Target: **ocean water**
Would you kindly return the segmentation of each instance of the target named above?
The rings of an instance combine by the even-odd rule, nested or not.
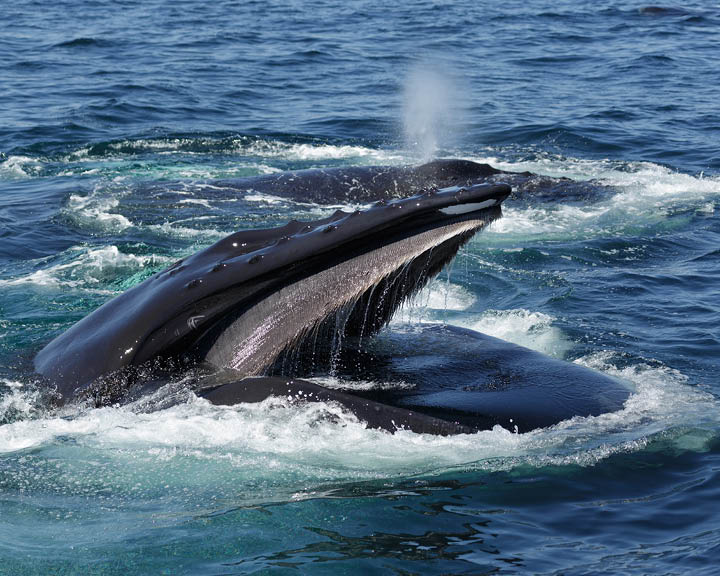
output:
[[[3,3],[0,24],[0,574],[720,574],[720,240],[720,4],[696,1],[650,6],[642,2],[416,2],[403,6],[374,2],[79,1]],[[397,314],[390,331],[408,323],[447,323],[468,327],[628,380],[636,390],[619,413],[571,420],[526,434],[495,430],[448,438],[370,430],[334,405],[297,406],[276,398],[257,405],[214,407],[188,394],[164,409],[149,411],[143,403],[92,410],[50,411],[32,371],[32,357],[44,344],[107,300],[175,261],[238,229],[320,216],[336,209],[251,193],[214,194],[205,181],[313,167],[413,163],[432,157],[460,157],[548,177],[546,191],[528,190],[506,203],[503,218],[478,235],[438,279]]]

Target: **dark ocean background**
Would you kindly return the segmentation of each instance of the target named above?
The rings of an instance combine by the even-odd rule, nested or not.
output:
[[[695,1],[657,6],[636,2],[416,2],[403,6],[378,2],[135,1],[2,2],[0,22],[0,574],[720,574],[720,98],[720,4]],[[49,412],[32,371],[32,357],[44,344],[108,299],[175,261],[240,228],[277,225],[291,218],[317,218],[335,209],[253,193],[213,194],[206,181],[314,167],[414,163],[434,156],[466,158],[510,170],[535,172],[565,185],[507,201],[503,219],[477,235],[448,271],[399,313],[393,324],[443,322],[471,328],[626,379],[636,390],[621,412],[572,420],[524,435],[498,429],[450,438],[370,430],[335,406],[336,420],[318,420],[318,408],[276,401],[228,408],[193,400],[152,412],[132,406]]]

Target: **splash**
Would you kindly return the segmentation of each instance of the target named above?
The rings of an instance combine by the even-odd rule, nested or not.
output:
[[[127,459],[144,463],[143,481],[147,490],[176,476],[178,467],[203,466],[210,483],[230,482],[236,492],[240,474],[248,484],[271,483],[273,492],[326,481],[362,480],[431,473],[462,467],[492,471],[507,470],[520,466],[574,465],[591,466],[613,454],[641,450],[659,436],[676,439],[678,449],[706,450],[705,441],[687,445],[687,422],[694,422],[693,438],[709,438],[706,432],[718,426],[717,402],[711,395],[688,386],[684,375],[657,363],[652,366],[642,362],[624,366],[620,353],[607,352],[582,358],[578,362],[630,381],[637,389],[620,411],[592,417],[576,417],[551,427],[522,434],[513,433],[499,427],[469,435],[445,437],[402,431],[392,434],[370,429],[336,403],[296,403],[288,398],[272,398],[257,404],[214,406],[191,395],[182,403],[150,413],[135,405],[12,419],[0,427],[0,454],[21,458],[30,451],[61,450],[64,462],[75,462],[68,478],[96,478],[97,459],[101,454],[105,465],[104,483],[123,483]],[[8,399],[14,412],[28,413],[32,398],[20,397],[21,389]],[[36,477],[33,481],[43,485],[66,481],[50,469],[51,478]],[[19,464],[14,474],[21,474],[26,466]]]
[[[167,265],[173,261],[172,257],[155,254],[137,254],[122,252],[117,246],[109,245],[100,247],[75,246],[52,258],[44,258],[28,262],[35,270],[15,277],[0,279],[0,288],[13,287],[26,289],[30,286],[59,291],[73,289],[111,295],[117,287],[111,284],[119,278],[127,277],[131,278],[136,275],[141,277],[144,271]]]
[[[0,156],[0,178],[11,179],[25,179],[41,173],[41,163],[37,159],[26,156],[10,156],[8,157]]]
[[[651,162],[636,162],[574,158],[545,153],[531,153],[531,159],[505,160],[499,155],[478,155],[465,158],[477,162],[488,163],[497,168],[513,172],[528,172],[554,178],[565,178],[579,182],[593,181],[615,192],[599,201],[580,205],[558,201],[526,206],[519,206],[508,203],[502,207],[504,218],[492,222],[483,233],[484,242],[497,246],[510,244],[514,247],[521,241],[584,239],[602,236],[606,237],[638,232],[639,228],[652,232],[660,225],[666,226],[670,217],[680,211],[689,209],[701,215],[713,215],[720,196],[720,178],[713,176],[685,174]]]
[[[111,211],[119,206],[120,202],[118,198],[106,195],[97,187],[92,193],[85,196],[74,194],[69,197],[64,213],[77,225],[82,228],[94,230],[117,232],[133,226],[132,222],[124,215]]]
[[[0,179],[19,180],[56,176],[63,177],[92,176],[112,181],[118,178],[147,181],[170,180],[188,180],[247,177],[262,174],[272,174],[287,169],[287,162],[302,164],[299,168],[345,161],[356,165],[399,164],[405,161],[404,155],[392,150],[346,144],[334,144],[320,141],[310,142],[289,142],[277,139],[238,135],[230,137],[203,136],[188,138],[165,137],[151,138],[134,138],[70,148],[60,152],[34,156],[20,155],[0,156]]]
[[[563,358],[571,347],[571,343],[559,328],[553,325],[555,318],[544,313],[522,309],[510,310],[486,310],[479,319],[469,318],[458,319],[451,323],[464,327],[529,348],[554,357]]]

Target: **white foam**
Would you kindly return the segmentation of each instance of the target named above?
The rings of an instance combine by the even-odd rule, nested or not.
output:
[[[461,315],[438,316],[437,311],[465,311],[475,304],[475,296],[462,287],[451,283],[436,279],[415,297],[404,304],[393,316],[392,324],[397,326],[409,322],[432,323],[440,320],[449,324],[479,332],[529,348],[554,357],[563,358],[572,347],[572,343],[554,323],[557,319],[545,313],[523,309],[499,310],[486,310],[480,315],[465,314]]]
[[[576,464],[590,466],[615,453],[641,449],[658,434],[680,429],[679,438],[690,421],[694,427],[718,427],[720,411],[713,397],[687,386],[681,374],[666,368],[640,364],[626,368],[614,368],[612,356],[594,356],[582,360],[587,364],[632,381],[637,389],[620,412],[593,417],[572,419],[552,427],[523,434],[512,433],[499,427],[470,435],[443,437],[401,431],[395,434],[369,429],[339,406],[332,403],[300,403],[284,398],[273,398],[260,403],[221,407],[193,397],[181,404],[155,412],[134,411],[132,406],[96,409],[74,414],[67,412],[0,425],[0,453],[7,453],[48,446],[59,438],[72,439],[66,450],[80,449],[102,452],[103,459],[120,467],[130,458],[158,468],[166,462],[200,459],[220,474],[227,465],[258,482],[270,477],[279,482],[286,480],[293,488],[307,480],[386,477],[446,470],[457,466],[491,470],[508,469],[521,465]],[[706,449],[695,433],[693,443],[682,440],[684,449]]]
[[[55,276],[52,270],[37,270],[29,274],[5,279],[0,279],[0,286],[6,287],[11,286],[32,285],[45,288],[74,287],[80,286],[81,280],[61,280]]]
[[[277,141],[265,140],[259,140],[251,142],[244,140],[237,140],[235,148],[237,152],[247,155],[255,155],[263,157],[273,157],[291,160],[310,161],[352,159],[361,161],[382,162],[397,162],[403,158],[397,153],[392,151],[375,149],[362,146],[319,144],[291,144]]]
[[[29,418],[36,414],[36,409],[39,393],[35,390],[26,390],[22,382],[12,380],[0,379],[0,388],[5,387],[10,390],[0,397],[0,423],[15,420],[22,418]]]
[[[65,170],[56,174],[59,176],[68,176],[83,175],[81,176],[100,174],[101,170],[98,168],[93,168],[91,169],[69,170]]]
[[[414,384],[403,381],[393,382],[381,382],[362,380],[354,380],[342,379],[331,376],[316,377],[306,378],[306,380],[316,383],[327,388],[340,390],[359,391],[382,390],[395,390],[410,389],[414,388]]]
[[[414,296],[403,303],[401,307],[394,313],[391,323],[396,326],[412,322],[434,322],[444,318],[447,311],[462,311],[472,307],[476,300],[475,296],[465,288],[446,279],[436,278]]]
[[[697,212],[700,214],[709,215],[713,215],[715,211],[715,203],[713,202],[709,202],[705,204],[698,208]]]
[[[277,173],[283,170],[266,162],[244,161],[237,156],[264,159],[315,162],[346,160],[361,164],[396,163],[403,160],[402,156],[390,150],[381,150],[363,146],[304,143],[291,143],[267,139],[254,139],[239,137],[230,139],[216,138],[167,138],[124,140],[108,144],[106,152],[101,155],[93,154],[90,147],[82,147],[60,156],[51,158],[14,155],[0,161],[0,178],[24,179],[41,175],[47,169],[59,168],[57,176],[75,176],[104,175],[109,178],[119,174],[150,180],[204,179],[225,178]],[[217,154],[222,154],[227,160],[222,159],[218,165]],[[152,153],[153,159],[145,159],[144,153]],[[163,155],[169,157],[168,163],[162,160]],[[208,163],[203,161],[204,157],[212,158]],[[178,155],[182,156],[182,160],[178,161]]]
[[[205,138],[166,138],[126,140],[109,144],[108,148],[118,153],[126,153],[126,151],[141,152],[145,150],[151,150],[156,153],[165,154],[202,155],[206,152],[195,152],[188,149],[192,147],[203,146],[208,148],[207,154],[216,154],[223,151],[245,156],[258,156],[268,158],[278,158],[290,160],[327,160],[350,159],[381,161],[396,161],[402,159],[396,152],[371,148],[362,146],[303,143],[290,143],[267,139],[250,139],[243,136],[231,139]],[[86,158],[89,150],[81,148],[69,157],[76,161]],[[276,172],[277,168],[266,166],[264,173]]]
[[[21,382],[5,383],[11,394],[0,399],[0,420],[10,415],[0,427],[0,453],[16,458],[18,475],[23,476],[23,455],[28,449],[39,455],[47,446],[60,467],[32,468],[32,483],[75,494],[81,489],[104,491],[109,485],[114,495],[146,490],[191,488],[195,483],[214,493],[228,488],[228,494],[237,500],[237,487],[242,485],[242,501],[315,497],[324,483],[435,474],[455,469],[509,470],[521,466],[575,465],[592,466],[616,453],[640,451],[658,437],[682,450],[704,451],[720,423],[720,407],[713,396],[688,386],[686,376],[657,362],[638,361],[628,366],[622,354],[606,351],[583,357],[577,362],[631,382],[636,389],[620,411],[593,417],[577,417],[547,428],[519,434],[498,427],[473,434],[444,437],[401,431],[393,434],[369,428],[336,403],[304,403],[288,398],[272,398],[260,403],[217,407],[182,390],[181,383],[169,385],[151,397],[127,406],[84,410],[69,407],[57,413],[38,414]],[[511,311],[531,332],[533,326],[550,324],[550,317],[521,311]],[[378,387],[378,383],[324,380],[325,385],[362,390]],[[166,408],[162,399],[166,397],[180,402]],[[98,462],[102,462],[102,476],[98,475]],[[396,388],[405,383],[385,383]]]
[[[510,310],[487,310],[478,318],[468,317],[450,319],[450,323],[480,332],[553,356],[562,358],[571,347],[571,343],[559,328],[553,325],[555,318],[549,315],[524,309],[514,309]]]
[[[621,430],[649,433],[659,433],[676,428],[691,427],[707,431],[716,430],[720,421],[717,399],[711,394],[688,385],[688,378],[680,372],[657,362],[637,362],[628,366],[624,364],[622,354],[612,351],[602,351],[577,359],[577,363],[630,382],[634,385],[635,390],[620,411],[587,418],[575,418],[559,424],[555,427],[559,431],[576,429],[581,430],[586,437],[597,437],[610,431]],[[706,448],[695,443],[693,449]]]
[[[16,155],[12,155],[7,157],[4,161],[0,162],[0,177],[10,179],[21,179],[28,178],[38,173],[42,167],[42,163],[37,159],[26,156]]]
[[[437,278],[432,281],[412,299],[407,304],[412,307],[419,307],[440,310],[449,310],[460,311],[468,309],[475,303],[476,299],[474,295],[465,288],[459,285],[440,278]]]
[[[517,172],[528,171],[545,176],[569,178],[578,181],[594,180],[616,189],[616,193],[595,203],[588,203],[582,206],[562,204],[562,197],[546,205],[536,205],[525,208],[503,207],[504,217],[492,223],[484,233],[491,243],[504,237],[511,241],[526,237],[540,237],[553,239],[622,233],[626,228],[653,224],[664,219],[677,207],[696,206],[698,210],[707,211],[720,196],[720,177],[695,176],[681,173],[651,162],[626,162],[606,160],[586,160],[546,154],[529,161],[504,161],[495,156],[473,157],[467,159],[488,163],[500,169]]]
[[[109,281],[127,276],[145,268],[170,263],[173,258],[154,255],[138,255],[122,252],[114,245],[92,248],[83,246],[71,248],[57,257],[62,263],[48,265],[50,259],[45,258],[30,263],[41,268],[27,274],[0,280],[0,286],[14,286],[33,285],[39,287],[55,289],[68,288],[91,290],[95,292],[111,293],[101,287]]]
[[[84,227],[99,228],[103,230],[114,231],[122,230],[132,226],[132,222],[126,216],[111,211],[119,206],[118,198],[94,192],[86,196],[70,195],[64,212],[77,223]]]
[[[209,244],[225,237],[231,233],[230,231],[202,228],[194,228],[187,226],[182,226],[178,225],[179,221],[173,222],[167,221],[162,224],[156,224],[145,226],[145,229],[151,231],[160,236],[182,239],[195,239],[200,238],[203,244]],[[186,223],[203,219],[201,218],[193,218],[195,219],[184,220]]]
[[[500,235],[511,235],[513,241],[527,237],[540,236],[544,239],[558,239],[579,234],[587,234],[592,231],[598,232],[606,229],[604,225],[598,230],[598,223],[604,215],[610,211],[610,207],[601,205],[597,206],[592,205],[580,207],[571,205],[555,204],[547,207],[542,206],[523,208],[503,207],[503,218],[494,221],[484,229],[484,234],[489,236]]]

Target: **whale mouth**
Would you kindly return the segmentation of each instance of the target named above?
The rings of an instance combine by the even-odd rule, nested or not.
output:
[[[500,203],[511,192],[508,186],[477,185],[468,187],[454,187],[377,205],[360,214],[336,213],[331,221],[308,234],[340,232],[342,226],[355,227],[355,236],[330,254],[326,251],[303,260],[301,271],[297,265],[290,266],[281,285],[253,301],[247,300],[216,323],[198,341],[194,348],[198,357],[218,367],[234,369],[247,376],[266,374],[280,356],[315,356],[313,350],[322,348],[325,341],[339,341],[350,335],[371,335],[381,328],[403,302],[417,292],[449,262],[457,252],[479,229],[500,216]],[[312,341],[312,350],[302,350],[309,334]],[[374,215],[379,220],[370,227]]]
[[[401,302],[437,273],[476,231],[501,215],[500,204],[512,191],[506,184],[478,185],[431,190],[407,198],[376,202],[369,209],[350,213],[339,211],[324,219],[311,222],[292,221],[280,228],[239,231],[162,271],[110,301],[48,344],[35,358],[35,370],[53,381],[62,397],[69,398],[100,377],[161,358],[187,357],[237,369],[247,375],[260,374],[285,350],[340,309],[356,302],[368,311],[362,324],[369,334],[383,325]]]

